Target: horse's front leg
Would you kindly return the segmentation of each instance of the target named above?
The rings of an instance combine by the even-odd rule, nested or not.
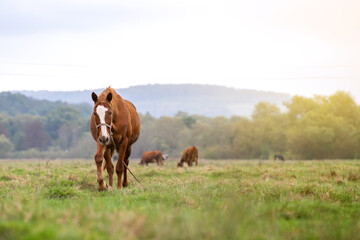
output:
[[[127,147],[128,143],[128,139],[126,138],[124,138],[120,145],[120,148],[118,152],[118,161],[116,167],[116,172],[118,176],[117,188],[120,189],[122,188],[122,175],[124,171],[124,162],[125,154]]]
[[[102,165],[104,157],[104,154],[106,147],[99,143],[97,145],[97,151],[95,155],[95,161],[97,168],[97,179],[99,192],[100,191],[106,190],[107,187],[105,182],[104,179],[102,171]]]
[[[114,170],[114,166],[112,162],[112,155],[114,151],[113,149],[105,151],[104,156],[106,163],[106,168],[108,173],[109,179],[109,186],[112,187],[113,187],[113,178]]]

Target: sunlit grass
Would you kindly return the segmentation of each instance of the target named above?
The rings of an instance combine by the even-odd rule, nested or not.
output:
[[[105,192],[97,192],[96,171],[94,160],[13,161],[0,161],[0,239],[197,239],[360,239],[360,161],[288,161],[284,162],[262,161],[201,161],[197,168],[176,168],[176,161],[168,161],[165,166],[155,166],[143,167],[131,162],[130,167],[144,185],[138,184],[129,174],[129,187],[122,190],[113,190]]]

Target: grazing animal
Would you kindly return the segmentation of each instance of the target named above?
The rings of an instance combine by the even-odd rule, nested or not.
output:
[[[197,167],[198,163],[198,148],[194,146],[191,146],[184,150],[183,154],[180,161],[177,166],[179,167],[183,167],[183,164],[186,163],[187,163],[189,167],[193,165],[192,164],[194,161]]]
[[[284,159],[283,155],[279,154],[275,154],[274,156],[274,160],[280,160],[285,161],[285,157]]]
[[[110,187],[113,187],[113,182],[114,166],[112,162],[112,155],[116,149],[118,152],[118,160],[116,166],[116,172],[118,177],[117,188],[120,189],[128,185],[127,174],[127,169],[125,169],[124,162],[128,167],[129,161],[129,157],[131,153],[131,145],[136,142],[140,134],[140,119],[134,105],[117,94],[114,89],[109,87],[102,92],[98,97],[93,91],[92,96],[94,103],[93,113],[90,120],[90,130],[93,137],[97,144],[97,148],[95,156],[95,160],[97,168],[97,175],[98,189],[101,191],[107,189],[107,185],[104,180],[102,169],[103,162],[105,159],[105,167],[107,170],[109,177],[109,183]],[[124,173],[123,182],[122,180],[122,176]]]
[[[157,163],[157,165],[163,165],[163,155],[161,151],[147,151],[143,153],[141,161],[139,164],[142,165],[146,165],[146,166],[150,163]]]
[[[163,154],[162,157],[163,161],[166,161],[169,157],[169,155],[167,154]]]

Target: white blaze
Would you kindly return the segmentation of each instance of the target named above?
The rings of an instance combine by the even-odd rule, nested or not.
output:
[[[105,120],[105,114],[108,109],[108,108],[105,107],[101,105],[100,105],[96,108],[96,112],[99,117],[100,121],[101,124],[105,124],[106,123]],[[101,125],[101,131],[102,137],[110,137],[108,133],[105,125]]]

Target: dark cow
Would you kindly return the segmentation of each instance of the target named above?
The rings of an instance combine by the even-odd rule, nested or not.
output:
[[[161,151],[147,151],[143,153],[141,161],[139,164],[142,165],[148,165],[150,163],[157,163],[157,165],[163,165],[164,156],[163,155]]]
[[[191,167],[193,162],[195,162],[196,166],[198,165],[198,148],[194,146],[192,146],[184,150],[183,154],[180,161],[177,166],[179,167],[183,167],[183,164],[186,163],[187,163],[189,167]]]
[[[284,159],[283,155],[279,154],[275,154],[274,156],[274,160],[280,160],[285,161],[285,157]]]

